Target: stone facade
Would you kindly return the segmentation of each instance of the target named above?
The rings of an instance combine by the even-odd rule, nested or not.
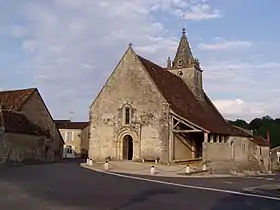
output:
[[[95,160],[102,160],[106,157],[110,157],[114,159],[124,159],[123,154],[124,137],[129,134],[133,139],[133,159],[145,158],[155,158],[160,157],[166,161],[168,153],[167,149],[168,143],[168,122],[169,108],[163,98],[159,93],[155,85],[144,70],[142,65],[136,57],[134,53],[130,47],[102,90],[92,105],[90,111],[90,138],[89,157]],[[125,110],[129,110],[129,122],[125,124]]]
[[[280,171],[280,146],[276,147],[272,149],[271,148],[270,160],[271,158],[272,169],[278,171]]]
[[[234,167],[241,165],[242,167],[251,162],[260,162],[268,169],[268,147],[261,148],[262,154],[256,154],[259,148],[252,135],[229,124],[218,111],[204,91],[202,81],[202,71],[198,60],[193,57],[184,31],[173,63],[168,57],[167,68],[163,68],[136,54],[130,46],[90,107],[89,116],[90,123],[89,130],[89,158],[95,161],[100,161],[106,159],[124,160],[153,159],[159,158],[160,162],[166,163],[197,158],[214,162],[223,162],[229,167],[232,162]]]
[[[31,89],[11,90],[0,92],[0,149],[0,161],[5,164],[44,161],[53,161],[62,159],[63,142],[62,138],[41,96],[36,88],[29,88]]]
[[[49,130],[51,135],[51,141],[50,139],[51,145],[49,146],[53,149],[50,150],[53,151],[53,160],[57,160],[61,159],[63,151],[63,141],[61,136],[55,124],[53,119],[46,106],[42,98],[37,90],[32,93],[32,94],[26,102],[22,107],[21,110],[26,116],[29,120],[37,124],[44,129]]]
[[[229,170],[242,171],[246,170],[251,171],[265,171],[270,169],[269,155],[269,146],[260,146],[253,142],[250,138],[246,137],[231,136],[226,139],[226,142],[204,142],[204,155],[203,157],[204,161],[208,161],[216,163],[223,163],[223,167],[227,162],[227,166]]]
[[[87,127],[83,129],[59,129],[60,132],[64,140],[64,152],[63,157],[65,157],[69,156],[67,150],[68,148],[72,149],[72,151],[73,155],[69,155],[74,158],[87,157],[88,153],[88,127]],[[69,140],[67,136],[69,133],[70,131],[71,133],[72,138],[70,139]]]
[[[10,133],[6,133],[2,132],[0,135],[0,142],[2,142],[0,145],[0,164],[16,164],[20,163],[41,162],[47,161],[53,159],[53,155],[50,150],[46,150],[47,146],[48,139],[44,136],[40,136],[24,134]]]

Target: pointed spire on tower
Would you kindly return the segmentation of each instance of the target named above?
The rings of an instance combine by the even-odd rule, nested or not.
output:
[[[179,45],[177,49],[176,55],[173,62],[173,68],[183,68],[192,67],[194,63],[194,58],[192,54],[190,46],[186,36],[186,30],[184,27],[182,30],[182,34]]]
[[[170,69],[172,67],[171,64],[171,60],[170,55],[167,60],[167,69]]]

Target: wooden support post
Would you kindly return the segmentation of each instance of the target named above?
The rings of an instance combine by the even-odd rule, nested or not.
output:
[[[169,154],[169,162],[172,163],[174,158],[174,136],[173,132],[174,120],[172,116],[171,117],[169,121],[169,152],[168,150]]]
[[[204,142],[208,142],[208,133],[204,133]]]
[[[195,146],[190,147],[192,148],[192,159],[196,158],[195,157],[195,148],[196,150]]]
[[[210,134],[210,143],[214,143],[214,135],[212,134]]]
[[[177,122],[174,126],[173,124],[173,128],[177,128],[175,127],[181,122]]]
[[[220,135],[218,133],[216,136],[216,142],[219,143],[220,141]]]

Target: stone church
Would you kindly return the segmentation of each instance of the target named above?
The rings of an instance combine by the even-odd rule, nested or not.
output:
[[[246,162],[249,156],[253,156],[256,160],[261,160],[259,147],[263,150],[262,154],[268,155],[263,151],[268,151],[267,144],[255,142],[253,135],[229,124],[213,104],[203,89],[203,71],[198,60],[193,56],[184,28],[181,39],[173,61],[168,58],[166,67],[162,67],[135,53],[130,43],[128,48],[96,98],[91,105],[89,115],[90,124],[89,145],[89,158],[96,161],[108,158],[115,160],[159,159],[161,163],[172,163],[177,160],[183,160],[199,158],[206,160],[228,162],[232,160],[242,163]]]

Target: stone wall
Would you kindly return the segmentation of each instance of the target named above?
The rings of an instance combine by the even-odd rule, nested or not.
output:
[[[241,137],[231,136],[226,143],[222,143],[214,142],[216,143],[203,142],[203,158],[206,162],[208,160],[212,162],[218,162],[223,163],[228,162],[229,166],[232,170],[240,171],[249,170],[268,170],[269,166],[269,147],[265,147],[259,146],[246,137]]]
[[[11,133],[2,133],[0,136],[0,164],[5,164],[24,163],[48,161],[53,159],[53,153],[46,149],[47,141],[45,137],[30,135]]]
[[[216,143],[204,142],[203,143],[203,157],[204,161],[223,162],[228,162],[230,159],[230,149],[229,144],[228,142],[224,143],[214,142]]]
[[[81,155],[82,157],[86,157],[88,156],[89,144],[89,126],[88,126],[82,130],[81,133]]]
[[[271,161],[271,165],[273,170],[275,170],[280,171],[280,162],[278,157],[277,152],[280,153],[280,147],[278,146],[277,148],[273,148],[271,151],[271,156],[270,154]]]
[[[51,135],[50,147],[54,154],[54,159],[58,159],[62,158],[63,148],[63,141],[59,132],[52,118],[52,117],[45,106],[43,100],[37,91],[34,91],[33,93],[27,102],[23,106],[21,111],[25,114],[28,119],[37,124],[41,126],[41,127],[50,131]]]
[[[122,140],[125,135],[131,135],[133,139],[133,147],[134,159],[149,157],[160,157],[162,161],[167,161],[168,157],[168,119],[169,107],[159,93],[156,86],[150,79],[148,74],[132,50],[128,50],[121,61],[96,99],[91,107],[90,114],[89,157],[95,160],[104,160],[104,158],[109,156],[116,159],[122,159]],[[131,111],[131,122],[128,126],[124,124],[124,111],[125,107],[129,107]]]

